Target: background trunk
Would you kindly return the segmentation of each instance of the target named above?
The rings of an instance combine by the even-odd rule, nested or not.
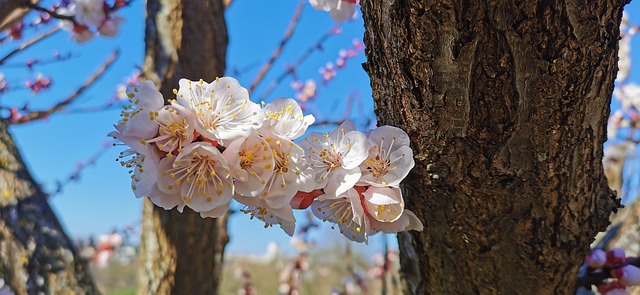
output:
[[[98,293],[89,273],[86,261],[81,260],[59,222],[49,206],[46,197],[28,171],[6,128],[6,124],[0,120],[0,278],[17,294],[94,294]]]
[[[614,194],[609,190],[602,168],[602,145],[606,137],[605,127],[617,64],[617,48],[623,1],[532,1],[484,1],[362,0],[367,61],[364,65],[370,76],[379,123],[399,126],[411,136],[417,165],[405,183],[406,204],[424,223],[426,231],[399,234],[399,239],[406,294],[569,294],[574,292],[575,277],[594,235],[606,227],[610,212],[616,207]]]
[[[204,219],[187,208],[183,214],[176,210],[166,211],[145,200],[143,215],[141,247],[141,294],[216,294],[219,280],[221,276],[224,248],[228,240],[226,229],[226,218],[216,219]],[[150,79],[159,87],[165,98],[176,98],[171,89],[178,87],[178,79],[183,78],[210,81],[224,74],[227,38],[223,0],[147,0],[146,41],[147,46],[143,74],[145,79]]]

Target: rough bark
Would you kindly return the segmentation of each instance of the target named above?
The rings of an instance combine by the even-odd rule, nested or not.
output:
[[[605,128],[617,65],[617,48],[623,1],[606,0],[600,1],[569,0],[563,1],[486,1],[362,0],[367,61],[364,66],[370,76],[379,123],[400,126],[412,137],[416,166],[404,185],[406,204],[424,223],[425,231],[399,234],[405,294],[573,294],[577,271],[596,233],[607,228],[609,214],[616,206],[614,194],[609,190],[602,168],[602,145],[606,136]]]
[[[97,294],[98,292],[89,273],[86,262],[80,259],[70,240],[48,204],[46,197],[28,171],[4,123],[0,121],[0,278],[17,294]]]
[[[183,214],[175,210],[166,211],[145,200],[143,215],[141,250],[141,269],[140,294],[216,294],[219,280],[221,276],[224,248],[229,239],[226,230],[226,219],[204,219],[187,208]],[[211,81],[224,74],[227,39],[223,0],[148,0],[147,5],[146,36],[146,53],[143,71],[144,78],[152,80],[159,87],[165,98],[173,98],[172,88],[177,88],[179,78]]]

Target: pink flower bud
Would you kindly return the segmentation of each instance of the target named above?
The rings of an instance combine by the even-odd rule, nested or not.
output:
[[[586,260],[586,264],[590,267],[595,269],[599,269],[603,267],[605,264],[607,260],[607,256],[606,252],[600,249],[594,249],[587,255]]]
[[[619,282],[620,282],[625,286],[631,286],[640,285],[640,268],[632,265],[626,265],[616,269],[611,270],[612,277],[617,278]]]
[[[606,265],[608,266],[612,266],[619,263],[623,263],[625,260],[625,253],[623,249],[617,248],[615,248],[608,251],[606,256],[607,260]]]

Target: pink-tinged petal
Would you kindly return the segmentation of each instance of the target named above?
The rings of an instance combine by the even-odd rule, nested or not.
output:
[[[409,224],[405,230],[423,231],[424,227],[422,222],[421,221],[412,211],[405,209],[402,215],[406,215],[409,220]]]
[[[331,17],[337,22],[343,22],[350,19],[354,16],[355,12],[355,9],[356,5],[352,3],[346,1],[340,0],[336,9],[332,9],[330,12]]]
[[[126,90],[127,96],[135,101],[133,102],[137,101],[136,105],[137,105],[141,108],[146,109],[150,111],[154,111],[158,110],[163,107],[164,103],[164,99],[162,95],[155,86],[152,81],[148,80],[141,84],[129,85]]]
[[[223,157],[228,161],[231,173],[235,180],[235,185],[236,193],[247,196],[257,196],[262,193],[268,180],[273,175],[274,163],[273,155],[270,148],[264,140],[254,130],[248,137],[235,140],[227,147],[223,153]]]
[[[423,227],[422,223],[417,217],[414,213],[409,210],[404,210],[402,215],[396,221],[390,222],[381,222],[376,220],[372,218],[370,220],[371,225],[371,229],[379,231],[386,233],[396,233],[402,231],[411,230],[422,231]]]
[[[230,202],[226,202],[228,203],[219,206],[209,211],[204,212],[200,212],[200,216],[203,218],[217,218],[223,216],[228,211],[230,206]]]
[[[350,170],[342,169],[337,169],[333,171],[330,175],[327,183],[324,189],[325,194],[333,196],[338,196],[344,193],[351,188],[357,183],[361,175],[360,170],[357,166],[356,168]]]
[[[398,187],[400,183],[408,174],[415,165],[415,162],[413,158],[413,152],[409,146],[403,146],[391,153],[389,158],[390,162],[389,170],[387,174],[382,177],[382,180],[387,183],[386,186],[391,186]],[[377,185],[377,183],[372,183],[372,185]]]
[[[158,132],[158,125],[151,119],[150,112],[144,109],[132,117],[130,117],[124,125],[123,135],[140,139],[148,139],[152,138],[156,136]]]
[[[148,195],[149,198],[152,203],[166,210],[170,210],[177,206],[181,206],[184,207],[185,204],[179,194],[168,194],[160,190],[159,190],[157,186],[153,186]]]
[[[399,128],[392,126],[385,125],[372,130],[367,137],[378,144],[382,142],[382,138],[385,138],[385,144],[382,146],[387,150],[395,150],[403,146],[410,146],[410,139],[406,132]]]
[[[180,184],[175,184],[176,179],[175,178],[175,174],[170,174],[172,173],[166,172],[173,168],[173,163],[175,159],[174,157],[166,157],[161,159],[158,165],[157,180],[157,185],[159,189],[165,193],[170,194],[179,194],[180,190]]]

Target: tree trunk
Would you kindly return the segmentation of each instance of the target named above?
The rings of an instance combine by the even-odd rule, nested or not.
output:
[[[370,76],[379,123],[398,126],[407,131],[412,140],[417,165],[404,184],[406,205],[424,222],[425,231],[399,234],[399,241],[406,294],[569,294],[574,292],[576,274],[596,233],[606,228],[610,212],[616,208],[615,195],[609,190],[602,168],[602,145],[606,137],[606,123],[616,70],[619,27],[624,1],[544,1],[362,0],[367,61],[364,66]]]
[[[46,197],[27,169],[7,129],[5,122],[0,121],[0,278],[17,294],[97,294],[98,292],[89,273],[86,262],[80,259],[70,240],[48,204]]]
[[[145,200],[143,215],[141,247],[141,267],[140,294],[216,294],[219,280],[221,276],[224,248],[228,240],[226,229],[226,219],[204,219],[187,208],[183,214],[174,210],[166,211]],[[146,54],[143,72],[144,78],[152,80],[167,99],[176,97],[171,90],[177,87],[179,78],[210,81],[224,74],[227,39],[223,0],[147,0],[146,38]]]

